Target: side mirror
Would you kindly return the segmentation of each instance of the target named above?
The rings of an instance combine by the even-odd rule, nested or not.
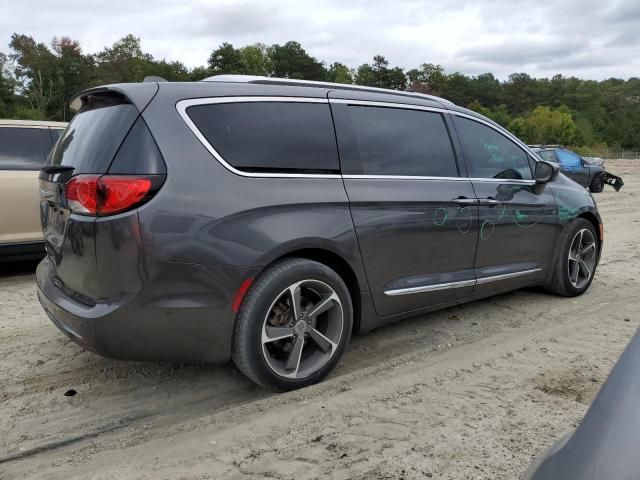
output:
[[[544,161],[539,161],[536,163],[534,176],[536,184],[543,184],[547,183],[556,179],[558,175],[560,170],[560,166],[555,163]]]

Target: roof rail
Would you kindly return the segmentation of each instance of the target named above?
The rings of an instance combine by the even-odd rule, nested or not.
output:
[[[143,83],[146,82],[167,82],[167,80],[162,77],[158,76],[147,76],[143,79]]]
[[[419,93],[358,85],[308,80],[291,79],[261,76],[247,75],[223,74],[205,78],[200,81],[213,82],[225,82],[248,83],[313,87],[322,88],[331,88],[345,90],[367,91],[372,92],[424,98],[436,101],[449,105],[453,105],[453,102],[440,97]]]

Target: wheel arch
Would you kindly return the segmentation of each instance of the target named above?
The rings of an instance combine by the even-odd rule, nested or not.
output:
[[[578,215],[578,218],[583,218],[590,222],[593,226],[595,230],[598,242],[599,250],[601,246],[602,242],[600,227],[600,222],[596,215],[590,211],[586,211]]]

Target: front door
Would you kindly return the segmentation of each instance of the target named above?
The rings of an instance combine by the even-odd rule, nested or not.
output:
[[[377,313],[381,316],[388,316],[469,297],[475,284],[474,261],[478,230],[476,198],[471,183],[459,168],[452,146],[448,124],[442,111],[406,106],[332,99],[332,109],[336,124],[343,177],[369,286]]]
[[[543,279],[550,265],[556,230],[555,200],[550,188],[535,185],[532,170],[535,160],[511,138],[489,124],[461,115],[454,115],[455,126],[460,138],[470,178],[479,201],[479,233],[475,265],[477,284],[474,295],[509,289]]]

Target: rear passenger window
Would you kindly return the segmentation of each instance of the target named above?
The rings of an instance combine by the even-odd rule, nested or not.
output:
[[[47,155],[52,147],[52,143],[48,128],[28,128],[0,127],[0,170],[40,170],[44,163]]]
[[[321,103],[283,102],[243,102],[200,105],[189,107],[186,112],[200,131],[225,162],[240,170],[252,172],[331,173],[339,172],[339,163],[334,130],[329,105]]]
[[[358,173],[366,175],[438,176],[451,177],[459,176],[450,138],[443,117],[439,113],[416,110],[351,105],[348,109],[359,153],[359,164]]]
[[[529,180],[533,178],[527,153],[515,143],[494,129],[475,121],[460,117],[456,117],[455,122],[463,147],[469,170],[469,176],[477,178],[520,179]]]

